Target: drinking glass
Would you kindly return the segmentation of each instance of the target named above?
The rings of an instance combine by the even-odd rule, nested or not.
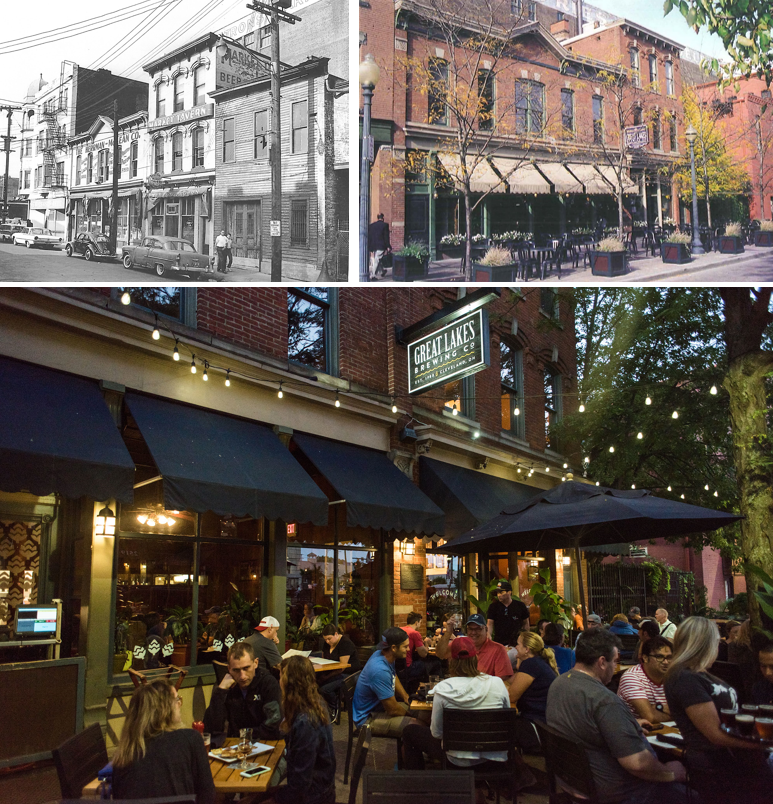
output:
[[[247,765],[247,756],[251,753],[252,747],[252,728],[244,728],[240,730],[240,735],[238,749],[239,756],[241,757],[241,769],[246,769]]]
[[[765,740],[773,740],[773,718],[765,717],[757,717],[755,720],[755,725],[758,735]]]
[[[742,713],[751,715],[756,716],[758,713],[758,706],[753,704],[743,704],[741,707]]]
[[[754,726],[755,720],[753,715],[749,714],[738,714],[736,717],[736,726],[741,735],[750,736],[754,733]]]
[[[738,713],[738,710],[733,708],[724,708],[720,710],[720,717],[721,723],[731,728],[735,723],[736,717]]]
[[[429,678],[429,691],[432,691],[436,685],[440,681],[440,677],[436,675],[431,675]]]
[[[761,704],[758,708],[760,717],[769,718],[773,718],[773,705],[769,704]]]
[[[202,734],[206,751],[208,752],[210,751],[211,741],[211,733],[204,732],[203,734]]]

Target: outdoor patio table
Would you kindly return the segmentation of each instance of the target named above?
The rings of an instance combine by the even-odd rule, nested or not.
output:
[[[317,664],[312,662],[315,672],[323,672],[343,670],[350,667],[350,664],[346,663],[340,663],[340,662],[328,664]]]
[[[285,744],[284,740],[259,740],[264,744],[273,746],[273,750],[250,758],[248,761],[269,766],[272,770],[249,779],[241,777],[240,762],[226,763],[214,758],[210,759],[210,767],[217,793],[240,793],[251,794],[267,792],[269,783],[275,769],[284,751]],[[96,778],[84,787],[82,797],[99,799],[99,782]],[[224,746],[236,745],[238,738],[227,738]]]
[[[543,280],[545,277],[543,266],[543,262],[554,258],[557,250],[555,246],[548,246],[532,247],[530,250],[536,258],[539,277]]]

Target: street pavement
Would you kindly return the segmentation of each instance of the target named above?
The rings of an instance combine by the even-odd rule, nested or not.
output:
[[[558,274],[548,274],[545,283],[604,285],[617,284],[647,285],[652,284],[697,285],[714,285],[730,282],[756,284],[773,282],[773,249],[758,248],[748,245],[742,255],[729,255],[713,252],[694,258],[691,263],[681,266],[664,264],[660,257],[635,257],[629,263],[629,272],[622,276],[611,278],[593,276],[590,269],[581,264],[578,269],[564,266],[559,279]],[[460,260],[452,260],[442,260],[430,263],[428,282],[465,282],[460,270]],[[385,278],[371,281],[380,282],[392,282],[390,271]]]
[[[159,279],[151,270],[136,268],[126,269],[119,260],[93,260],[88,262],[81,256],[67,257],[63,250],[28,249],[8,243],[0,243],[0,282],[20,282],[33,284],[50,283],[58,285],[68,285],[74,283],[121,283],[127,285],[167,285],[171,283],[188,282],[187,278],[169,275]],[[241,268],[234,262],[232,274],[213,274],[209,282],[240,283],[255,283],[270,282],[271,274],[270,260],[263,260],[262,270]],[[322,281],[318,271],[307,271],[305,267],[284,264],[282,281],[289,283],[305,283]]]

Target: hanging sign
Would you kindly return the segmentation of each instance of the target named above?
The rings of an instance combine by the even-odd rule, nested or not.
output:
[[[626,148],[630,150],[639,150],[645,148],[649,142],[648,125],[627,126],[624,130]]]
[[[409,383],[409,394],[421,393],[441,384],[445,384],[485,369],[490,365],[488,313],[486,309],[478,309],[422,335],[419,339],[408,343]]]
[[[221,37],[218,42],[216,54],[216,89],[227,88],[268,76],[269,70],[266,58],[259,55],[237,43]]]

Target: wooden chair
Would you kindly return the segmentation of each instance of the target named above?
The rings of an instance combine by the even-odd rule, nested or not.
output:
[[[473,768],[475,779],[494,784],[498,782],[510,784],[512,804],[517,803],[517,786],[518,766],[516,762],[516,725],[517,713],[514,709],[482,710],[454,709],[443,709],[443,751],[507,752],[508,758],[507,762],[497,763],[501,768],[491,769],[490,764],[480,770]],[[500,799],[500,790],[497,786],[497,804]]]
[[[535,724],[544,750],[549,786],[549,804],[556,804],[566,796],[572,801],[580,801],[584,804],[595,804],[598,799],[589,761],[584,747],[546,724],[540,722]]]
[[[475,804],[475,777],[474,772],[457,770],[447,771],[369,771],[363,776],[363,804],[403,804],[403,802],[421,802],[421,804]]]
[[[175,688],[179,691],[183,681],[189,671],[171,664],[168,667],[151,670],[147,670],[140,672],[130,668],[128,672],[135,688],[161,678],[165,678],[171,681],[173,673],[179,673],[175,683]]]
[[[348,734],[347,751],[345,763],[344,784],[348,784],[350,762],[352,752],[354,735],[356,730],[354,724],[352,706],[354,693],[357,681],[360,675],[359,671],[349,675],[342,686],[342,690],[343,698],[347,714],[348,728]]]
[[[348,804],[356,804],[357,795],[361,776],[365,766],[372,736],[370,726],[366,723],[360,730],[354,758]]]
[[[98,771],[109,763],[105,741],[99,724],[92,724],[88,728],[68,739],[52,752],[53,757],[59,780],[62,795],[66,798],[78,798],[82,793],[83,787],[97,776]]]

